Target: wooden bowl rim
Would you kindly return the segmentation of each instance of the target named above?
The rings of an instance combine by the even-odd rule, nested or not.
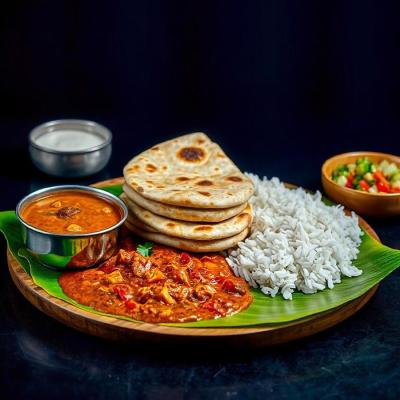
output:
[[[395,162],[400,165],[400,157],[392,154],[379,152],[369,151],[357,151],[351,152],[343,153],[333,156],[325,160],[321,168],[321,172],[322,178],[326,180],[329,183],[335,186],[345,193],[355,193],[362,197],[374,197],[382,199],[389,198],[395,198],[400,197],[400,193],[374,193],[359,191],[358,190],[341,186],[336,182],[328,175],[327,170],[328,165],[345,157],[352,156],[367,156],[369,155],[382,157],[387,158],[391,161]]]

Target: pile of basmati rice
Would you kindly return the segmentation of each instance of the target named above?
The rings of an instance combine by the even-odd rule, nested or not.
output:
[[[248,174],[254,183],[256,190],[250,201],[253,207],[254,217],[251,235],[244,241],[239,243],[237,248],[229,252],[227,261],[236,275],[245,278],[251,286],[260,288],[264,294],[274,296],[280,292],[285,299],[292,299],[292,293],[296,289],[306,293],[314,293],[327,287],[331,288],[341,281],[341,275],[350,277],[360,275],[362,271],[353,266],[352,262],[357,256],[362,233],[356,215],[346,216],[342,206],[327,206],[322,202],[320,193],[310,194],[301,189],[288,189],[276,178],[269,180],[264,177],[262,181],[257,175]]]

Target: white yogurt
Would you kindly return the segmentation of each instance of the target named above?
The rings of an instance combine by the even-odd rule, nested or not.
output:
[[[104,143],[104,138],[103,138],[95,133],[68,129],[63,130],[57,130],[45,133],[36,138],[35,143],[42,147],[53,150],[69,152],[86,150]]]

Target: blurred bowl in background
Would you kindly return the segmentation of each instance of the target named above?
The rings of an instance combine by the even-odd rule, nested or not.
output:
[[[111,156],[112,150],[112,134],[107,128],[95,122],[83,120],[55,120],[38,126],[31,131],[29,137],[30,144],[29,149],[32,161],[37,168],[43,172],[54,176],[63,177],[79,177],[88,176],[97,173],[106,166]]]
[[[332,173],[336,167],[350,163],[354,163],[359,157],[368,157],[374,163],[378,163],[385,159],[400,166],[400,157],[393,155],[384,153],[376,152],[358,151],[360,152],[354,152],[339,154],[325,161],[321,169],[321,176],[323,189],[328,197],[335,202],[342,204],[359,214],[372,217],[387,217],[400,215],[400,193],[372,193],[353,189],[341,186],[332,179]]]

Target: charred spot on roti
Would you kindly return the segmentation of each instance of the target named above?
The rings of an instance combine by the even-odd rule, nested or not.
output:
[[[201,225],[196,227],[195,226],[194,231],[206,232],[204,231],[211,231],[213,229],[212,226],[206,225]]]
[[[178,153],[178,158],[182,159],[185,161],[194,162],[198,162],[204,159],[205,157],[205,153],[201,148],[197,147],[183,147]]]
[[[144,188],[141,186],[137,186],[137,191],[141,192],[142,194],[144,192]]]
[[[212,195],[208,192],[200,191],[198,191],[198,193],[204,196],[210,197]]]
[[[180,176],[182,177],[178,177],[177,176],[176,181],[183,182],[188,181],[189,179],[188,177]]]
[[[156,188],[161,189],[165,188],[165,186],[163,185],[159,185],[157,186],[156,187]]]
[[[197,185],[204,186],[212,186],[213,184],[213,182],[209,180],[204,180],[197,182]]]
[[[200,144],[206,143],[205,142],[205,140],[203,139],[198,139],[197,143]]]
[[[147,169],[145,170],[151,173],[155,172],[157,169],[157,167],[152,164],[147,164],[145,168]]]
[[[226,157],[223,153],[219,152],[218,154],[217,152],[217,157],[220,158],[225,158]]]
[[[227,177],[226,179],[233,182],[240,182],[244,180],[240,177],[236,176],[229,176],[231,177]]]
[[[159,147],[158,146],[155,146],[150,150],[157,151],[159,150]]]
[[[155,183],[151,180],[146,180],[146,183],[150,184],[154,184]]]
[[[191,205],[193,204],[191,200],[189,199],[184,199],[183,198],[182,203],[186,205]],[[180,190],[179,192],[181,192]]]
[[[138,171],[140,170],[140,166],[136,164],[134,165],[133,165],[127,169],[127,171],[134,172]]]
[[[166,225],[167,227],[171,227],[172,228],[176,226],[176,224],[172,222],[168,222]]]

